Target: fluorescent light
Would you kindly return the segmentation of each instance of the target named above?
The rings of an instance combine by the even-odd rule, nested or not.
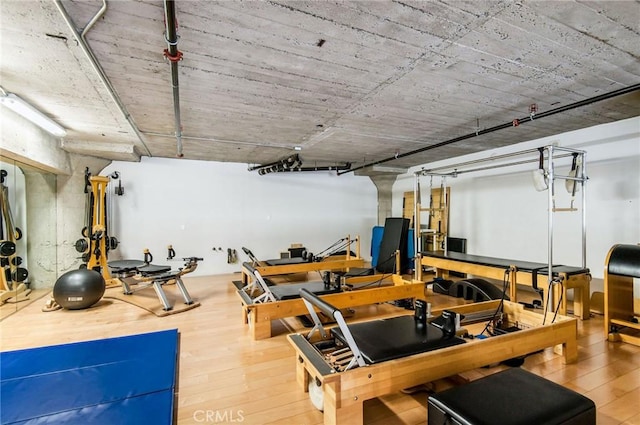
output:
[[[38,126],[55,136],[60,137],[64,137],[66,134],[66,130],[57,123],[37,109],[13,93],[9,93],[3,96],[0,96],[0,103],[12,110],[16,113],[29,120]]]
[[[301,151],[302,149],[302,147],[300,146],[294,146],[294,150],[297,151]]]
[[[407,168],[399,167],[388,166],[374,165],[371,169],[376,172],[389,173],[402,174],[407,172],[408,170]]]

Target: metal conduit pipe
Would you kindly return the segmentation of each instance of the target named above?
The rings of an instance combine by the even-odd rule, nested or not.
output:
[[[277,167],[284,168],[288,168],[297,167],[302,165],[302,161],[298,154],[294,154],[284,159],[277,161],[271,163],[253,166],[248,168],[248,171],[253,171],[268,168]]]
[[[388,162],[401,158],[409,156],[455,143],[475,137],[511,127],[528,122],[571,110],[577,108],[625,94],[640,90],[640,83],[610,92],[546,111],[530,115],[513,121],[471,133],[408,152],[360,166],[343,172],[338,172],[339,175]]]
[[[62,4],[60,0],[54,0],[54,2],[70,30],[76,39],[81,49],[87,57],[94,70],[107,90],[112,99],[125,118],[143,146],[148,157],[153,157],[144,139],[144,137],[136,125],[133,119],[120,99],[111,83],[87,42],[85,38],[86,34],[96,21],[106,12],[107,6],[106,0],[103,0],[103,4],[101,8],[85,28],[82,33],[78,32],[73,21]]]
[[[334,171],[347,170],[351,167],[351,163],[346,163],[342,165],[330,166],[302,167],[286,168],[271,167],[263,168],[258,170],[259,175],[263,175],[271,173],[280,172],[302,172],[325,171]]]
[[[521,165],[533,162],[538,162],[540,158],[525,159],[517,161],[505,163],[500,163],[493,165],[477,168],[469,169],[463,168],[468,166],[488,162],[496,162],[503,159],[535,153],[538,153],[540,148],[536,148],[527,150],[473,160],[430,169],[425,169],[415,172],[415,174],[426,175],[456,176],[460,174],[478,171],[482,171],[492,169],[516,165]],[[573,156],[569,153],[564,154],[559,154],[554,156],[555,159]]]
[[[341,165],[304,167],[302,165],[302,160],[298,154],[293,154],[288,157],[278,161],[266,164],[248,167],[248,171],[253,171],[257,170],[260,175],[279,172],[299,172],[322,171],[332,171],[347,170],[351,167],[351,163],[346,163]]]
[[[444,170],[450,169],[457,170],[466,166],[489,161],[494,162],[503,159],[510,158],[516,156],[526,155],[539,152],[538,148],[531,149],[499,155],[488,157],[490,158],[482,158],[454,164],[455,165],[449,165],[427,169],[423,169],[417,173],[431,174]],[[536,161],[538,160],[536,157]]]
[[[175,2],[172,0],[164,0],[165,20],[165,38],[169,47],[164,52],[164,56],[170,61],[172,82],[174,111],[175,130],[175,134],[177,145],[177,157],[183,157],[182,133],[181,122],[179,88],[178,67],[178,61],[182,59],[182,54],[177,47],[178,40],[176,15],[175,10]]]

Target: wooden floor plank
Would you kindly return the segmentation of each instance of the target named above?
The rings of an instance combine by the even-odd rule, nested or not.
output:
[[[19,310],[0,321],[0,347],[3,351],[112,337],[177,328],[180,332],[180,360],[178,424],[220,423],[322,425],[323,415],[312,406],[307,394],[296,385],[294,352],[285,339],[288,332],[305,329],[296,318],[276,322],[272,338],[254,342],[248,328],[242,321],[241,305],[231,281],[239,279],[239,273],[219,276],[186,277],[184,281],[191,295],[201,306],[189,311],[165,317],[157,317],[137,307],[115,300],[103,300],[89,310],[42,312],[46,297],[30,304],[21,305]],[[549,349],[526,357],[524,368],[582,393],[596,402],[598,425],[640,424],[640,348],[628,344],[607,342],[604,337],[602,316],[594,315],[590,320],[579,323],[579,363],[564,365],[561,357]],[[396,393],[365,402],[365,424],[425,424],[428,391],[419,391],[412,394]],[[388,304],[357,309],[352,320],[412,313]],[[460,300],[429,292],[428,298],[435,308],[449,304],[460,304]],[[465,373],[465,378],[474,380],[495,372],[501,368],[484,368]]]

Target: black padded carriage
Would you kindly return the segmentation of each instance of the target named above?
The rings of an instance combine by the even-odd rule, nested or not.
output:
[[[290,284],[285,284],[270,286],[269,288],[276,299],[277,300],[283,300],[300,298],[300,289],[305,289],[317,295],[324,295],[334,293],[341,292],[340,287],[335,285],[328,285],[323,282],[300,282],[302,283]]]
[[[266,301],[279,301],[300,298],[300,290],[304,288],[309,291],[316,294],[321,295],[340,292],[341,290],[340,285],[328,284],[324,282],[304,282],[293,284],[269,285],[252,264],[245,263],[244,267],[253,276],[254,282],[239,290],[238,292],[241,296],[248,304],[265,302]],[[263,293],[258,297],[251,299],[246,290],[255,286],[256,283]]]
[[[262,264],[269,266],[275,266],[288,265],[299,264],[309,262],[300,257],[298,257],[275,259],[271,259],[260,261],[252,252],[252,251],[245,247],[241,248],[250,259],[253,265],[257,265]]]
[[[340,310],[313,294],[303,289],[300,293],[314,321],[318,319],[314,311],[314,306],[327,316],[332,317],[339,326],[330,331],[335,338],[350,348],[360,366],[382,362],[451,346],[465,343],[464,339],[457,337],[445,337],[442,331],[429,323],[418,325],[413,316],[402,316],[391,318],[374,320],[347,325],[342,316]],[[322,325],[319,321],[314,324],[323,332]]]
[[[463,339],[457,337],[445,338],[441,330],[429,323],[426,328],[419,328],[413,316],[401,316],[352,324],[348,326],[351,333],[363,357],[368,364],[378,363],[464,343]],[[342,328],[333,328],[332,333],[335,338],[347,344]]]

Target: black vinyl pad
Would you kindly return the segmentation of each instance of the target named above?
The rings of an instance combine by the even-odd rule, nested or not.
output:
[[[445,254],[427,251],[422,253],[423,257],[429,257],[453,260],[474,264],[503,268],[507,269],[511,266],[515,266],[520,271],[531,272],[535,271],[539,274],[544,275],[548,275],[548,264],[544,263],[531,262],[525,261],[482,256],[450,251]],[[565,273],[569,275],[588,273],[589,269],[568,266],[554,265],[553,268],[554,274],[561,273]]]
[[[269,288],[276,300],[284,300],[300,298],[300,289],[305,289],[316,295],[322,295],[340,292],[340,288],[333,286],[326,286],[324,282],[301,282],[303,283],[289,284],[281,284],[272,286]]]
[[[611,274],[634,277],[640,277],[640,246],[636,245],[617,245],[612,249],[609,260],[608,266],[608,272]]]
[[[358,268],[352,267],[351,269],[350,267],[348,272],[344,273],[344,277],[350,277],[369,276],[373,276],[375,273],[375,269],[371,268]]]
[[[484,425],[494,424],[509,425],[533,424],[538,425],[557,424],[596,424],[596,407],[593,401],[574,391],[520,368],[511,368],[474,381],[470,383],[434,394],[429,397],[428,414],[428,424],[458,423]],[[440,411],[447,412],[444,416]]]
[[[348,325],[350,331],[365,361],[370,364],[382,362],[459,344],[466,343],[463,339],[456,337],[444,339],[442,331],[431,324],[427,324],[426,330],[417,327],[414,316],[401,316],[392,318],[364,322]],[[332,328],[332,334],[339,340],[347,344],[342,331],[338,328]]]
[[[300,257],[295,257],[291,258],[273,259],[265,260],[266,264],[270,266],[292,265],[297,264],[306,263],[307,261]]]
[[[388,273],[401,272],[396,269],[395,252],[399,250],[401,261],[406,263],[408,230],[410,220],[403,218],[394,218],[386,217],[376,268],[379,273]],[[401,267],[404,269],[406,264],[403,264]]]
[[[152,275],[156,274],[169,272],[171,270],[171,266],[158,265],[148,264],[149,265],[142,266],[137,268],[138,271],[144,276]]]
[[[137,270],[138,267],[142,267],[146,264],[144,261],[138,260],[115,260],[108,262],[108,265],[111,270],[115,272],[128,272]]]

